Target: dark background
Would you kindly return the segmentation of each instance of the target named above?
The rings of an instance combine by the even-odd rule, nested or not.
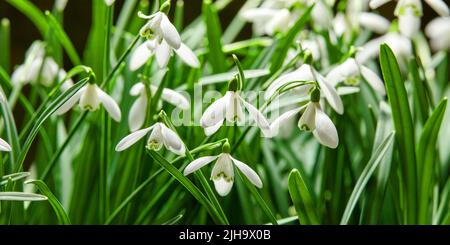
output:
[[[4,0],[0,0],[0,18],[9,18],[11,25],[11,67],[22,63],[24,59],[24,54],[32,42],[37,39],[42,39],[38,31],[30,20]],[[79,54],[82,54],[91,24],[91,10],[92,0],[69,0],[64,13],[64,28],[74,44]],[[234,0],[229,6],[220,13],[220,17],[223,29],[229,24],[245,1],[246,0]],[[188,23],[201,14],[201,10],[202,0],[184,0],[185,4],[184,23]],[[377,9],[386,17],[392,19],[396,2],[393,1]],[[32,0],[33,3],[42,10],[51,10],[53,6],[54,0]],[[423,3],[423,7],[424,15],[422,21],[422,25],[438,15],[428,7],[426,3]],[[239,37],[240,39],[251,36],[251,26],[247,25]],[[116,0],[115,7],[116,17],[122,5],[125,0]],[[175,5],[175,1],[173,1],[173,6]],[[154,1],[150,0],[151,4]]]

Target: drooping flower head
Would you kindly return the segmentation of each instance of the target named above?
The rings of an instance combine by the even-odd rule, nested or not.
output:
[[[320,90],[315,86],[310,93],[310,101],[305,105],[288,111],[284,113],[274,120],[270,126],[271,128],[272,136],[275,136],[280,128],[285,126],[284,125],[291,120],[289,120],[299,113],[303,111],[303,112],[298,122],[298,127],[303,131],[312,132],[314,136],[317,140],[321,144],[330,148],[335,148],[338,146],[339,140],[338,134],[336,128],[331,120],[323,110],[320,104]]]
[[[54,84],[55,80],[61,81],[66,77],[66,72],[61,68],[58,65],[52,57],[46,55],[45,47],[46,43],[39,41],[35,41],[26,52],[25,59],[24,63],[18,66],[13,73],[11,77],[11,81],[14,85],[19,86],[23,86],[26,84],[30,83],[34,84],[39,83],[47,87],[48,87]],[[61,86],[61,90],[64,91],[71,87],[73,85],[73,81],[71,79],[67,79]]]
[[[146,148],[150,150],[157,151],[161,150],[163,146],[167,149],[176,154],[180,156],[185,156],[185,145],[176,132],[167,127],[164,123],[158,122],[151,126],[134,132],[128,135],[121,140],[117,145],[115,149],[117,151],[122,151],[130,147],[148,134],[148,138]]]
[[[228,195],[232,188],[234,181],[235,176],[234,171],[234,166],[236,166],[252,184],[261,189],[263,185],[261,180],[257,173],[246,164],[234,158],[230,154],[230,149],[228,141],[224,144],[221,154],[214,156],[206,156],[196,159],[189,164],[184,170],[184,176],[188,175],[196,171],[212,162],[216,160],[216,162],[212,170],[211,175],[211,179],[214,183],[215,188],[217,192],[220,196],[224,196]]]
[[[113,119],[118,122],[121,120],[121,112],[119,107],[115,100],[95,84],[95,78],[89,79],[89,83],[84,86],[80,89],[62,105],[54,112],[58,115],[62,115],[75,106],[76,103],[79,102],[80,108],[83,110],[92,111],[96,111],[100,106],[102,104],[111,117]]]
[[[140,35],[148,40],[140,45],[134,52],[130,60],[130,64],[129,66],[130,70],[136,70],[146,63],[147,60],[153,55],[155,55],[157,63],[161,69],[166,67],[174,51],[187,65],[188,65],[194,68],[200,67],[200,63],[192,50],[183,43],[179,34],[174,25],[172,24],[164,11],[160,11],[151,15],[146,15],[141,12],[137,12],[139,17],[148,20],[146,24],[140,29]],[[170,7],[170,1],[166,1],[162,8],[165,10]]]
[[[230,82],[229,89],[224,96],[212,103],[204,112],[200,120],[200,124],[204,129],[207,136],[211,135],[218,131],[225,121],[232,123],[241,122],[244,118],[244,107],[248,112],[251,117],[262,131],[263,135],[269,135],[270,126],[267,120],[261,112],[254,106],[243,99],[240,94],[240,89],[238,85],[237,86],[238,80],[236,77]]]

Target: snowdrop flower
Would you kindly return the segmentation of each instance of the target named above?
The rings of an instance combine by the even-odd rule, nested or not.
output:
[[[180,156],[185,156],[185,145],[177,134],[162,123],[158,122],[153,125],[153,126],[136,131],[123,138],[117,145],[115,149],[117,151],[122,151],[128,148],[144,137],[144,136],[149,135],[147,142],[146,148],[150,150],[159,151],[163,146],[167,149],[176,154]]]
[[[68,0],[56,0],[55,5],[57,10],[59,11],[63,11],[65,8],[67,4]]]
[[[216,156],[206,156],[196,159],[189,164],[184,170],[184,176],[188,175],[196,171],[210,163],[216,161],[211,173],[211,179],[214,183],[215,188],[217,192],[220,196],[225,196],[229,194],[233,185],[234,181],[234,166],[236,166],[246,177],[252,184],[261,189],[263,185],[261,180],[257,173],[246,164],[232,157],[229,153],[229,144],[228,147],[224,146],[223,153]]]
[[[261,35],[266,34],[271,36],[278,32],[283,32],[289,29],[292,18],[291,14],[289,10],[284,8],[282,9],[260,8],[255,8],[251,9],[247,9],[242,12],[241,17],[246,20],[253,23],[253,30],[257,35]]]
[[[170,57],[172,56],[172,51],[174,51],[181,59],[184,63],[191,67],[196,68],[200,67],[200,63],[197,57],[193,51],[183,43],[181,42],[179,49],[174,49],[169,46],[165,40],[162,40],[160,44],[158,44],[156,39],[152,39],[146,41],[142,44],[137,47],[133,52],[131,56],[129,64],[129,70],[134,71],[142,67],[154,54],[158,64],[161,69],[166,67]]]
[[[206,109],[201,118],[200,121],[201,126],[203,127],[207,136],[211,135],[218,131],[225,121],[232,123],[237,122],[241,122],[244,118],[244,114],[243,107],[248,111],[251,118],[255,121],[257,125],[262,131],[263,135],[267,135],[270,130],[270,126],[267,120],[260,111],[251,104],[246,101],[240,96],[239,91],[227,91],[223,97],[219,99],[214,102]],[[233,82],[229,83],[232,84]]]
[[[119,107],[112,97],[111,97],[106,93],[102,90],[95,84],[88,83],[80,89],[59,108],[56,111],[57,116],[65,113],[69,110],[78,102],[82,110],[94,111],[98,109],[102,103],[106,110],[109,114],[115,121],[119,122],[121,118],[121,112]]]
[[[448,7],[444,1],[440,0],[424,0],[431,8],[441,16],[449,16],[450,12]],[[383,5],[388,2],[390,2],[393,0],[372,0],[368,3],[372,9],[375,9]],[[420,1],[399,0],[397,4],[396,10],[400,11],[399,7],[402,5],[406,5],[409,3],[416,4],[418,3],[415,3]]]
[[[426,26],[425,31],[426,35],[430,38],[430,43],[431,47],[435,50],[445,50],[450,48],[450,17],[440,17],[433,20]]]
[[[114,4],[115,0],[105,0],[105,4],[108,6],[112,6],[110,5]]]
[[[314,136],[317,140],[321,144],[330,148],[335,148],[338,146],[339,140],[336,128],[331,120],[322,109],[320,103],[320,90],[315,87],[311,93],[311,98],[309,103],[304,106],[290,110],[284,113],[274,120],[270,126],[271,130],[272,136],[276,135],[280,127],[284,127],[285,124],[294,116],[303,110],[304,111],[298,122],[298,126],[301,130],[308,131],[312,132]]]
[[[316,4],[313,8],[311,13],[311,17],[315,26],[320,29],[328,29],[332,24],[333,17],[333,13],[331,7],[334,3],[331,2],[333,1],[319,0],[307,0],[306,2],[307,6],[311,6],[312,4]]]
[[[9,151],[7,152],[11,151],[11,146],[4,140],[0,138],[0,151]]]
[[[19,65],[15,70],[11,76],[11,81],[14,85],[19,86],[23,86],[29,83],[35,84],[35,83],[39,82],[43,85],[48,87],[52,85],[55,80],[56,79],[60,81],[64,79],[67,73],[62,69],[60,69],[58,65],[53,58],[49,57],[45,57],[45,48],[44,43],[39,41],[35,41],[31,46],[26,53],[26,58],[24,64]],[[73,85],[73,81],[71,79],[67,79],[61,86],[61,90],[65,91]]]
[[[292,82],[299,81],[315,81],[319,86],[326,99],[330,105],[337,113],[342,114],[344,110],[342,101],[336,90],[329,81],[325,78],[319,73],[310,65],[305,63],[299,67],[299,68],[292,72],[287,73],[274,80],[271,84],[267,89],[265,93],[265,98],[268,99],[272,97],[276,93],[278,89]],[[294,89],[301,94],[305,94],[313,88],[313,84],[307,84],[301,87]]]
[[[377,74],[367,67],[358,63],[354,58],[349,58],[334,68],[327,74],[326,78],[332,85],[336,86],[340,82],[349,79],[353,79],[357,76],[361,76],[368,82],[371,87],[381,95],[385,95],[385,89],[384,85],[382,81]]]
[[[140,35],[147,38],[148,41],[139,46],[131,58],[130,63],[130,69],[135,70],[140,67],[154,54],[157,62],[160,68],[166,68],[173,51],[187,64],[192,67],[197,68],[200,64],[196,56],[192,51],[192,50],[182,43],[179,33],[170,21],[165,13],[160,12],[147,16],[140,12],[137,14],[141,18],[149,20],[140,30]],[[144,50],[145,46],[148,50]]]
[[[363,13],[359,13],[358,19],[358,23],[363,27],[369,30],[378,34],[382,34],[387,32],[389,29],[391,23],[387,19],[380,15],[375,13],[365,12],[361,12]]]
[[[400,32],[407,37],[410,38],[414,37],[420,29],[421,16],[423,15],[422,4],[420,0],[399,0],[396,6],[394,13],[398,18],[399,22]],[[450,11],[448,7],[443,0],[425,0],[426,3],[437,12],[440,16],[449,16]],[[370,3],[371,8],[376,8],[391,0],[372,0]]]
[[[129,114],[128,120],[130,131],[135,131],[141,128],[145,121],[146,116],[146,112],[148,101],[146,89],[144,83],[140,82],[134,85],[133,85],[130,91],[130,95],[135,96],[139,96],[136,100],[131,107]],[[184,110],[188,109],[190,106],[189,102],[183,95],[176,91],[166,88],[162,88],[161,99],[171,104]],[[150,85],[150,90],[151,94],[155,94],[158,88],[154,85]]]
[[[363,64],[369,60],[378,56],[379,52],[379,48],[382,43],[388,44],[393,51],[397,58],[404,57],[408,57],[412,55],[412,46],[410,40],[406,37],[398,33],[390,32],[380,37],[373,39],[362,46],[360,51],[356,55],[356,59],[358,63]]]

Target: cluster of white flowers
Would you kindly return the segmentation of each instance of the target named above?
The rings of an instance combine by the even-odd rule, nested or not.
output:
[[[363,30],[377,33],[382,36],[363,42],[360,47],[349,49],[348,55],[330,65],[323,36],[304,30],[297,41],[299,48],[289,50],[288,57],[294,58],[303,56],[303,62],[295,62],[269,83],[264,92],[264,98],[268,104],[276,97],[282,96],[286,88],[297,97],[306,98],[303,102],[285,110],[282,114],[270,121],[265,115],[265,111],[256,107],[248,100],[244,99],[242,88],[244,77],[236,75],[230,82],[228,90],[218,99],[209,105],[203,113],[199,122],[207,137],[213,135],[227,122],[236,125],[241,125],[246,111],[250,117],[256,124],[264,137],[276,137],[281,129],[291,122],[294,117],[300,114],[297,124],[300,130],[311,132],[319,143],[330,148],[338,148],[339,140],[338,132],[333,122],[327,114],[333,113],[328,106],[339,115],[344,113],[344,107],[339,90],[349,84],[354,85],[360,80],[366,81],[381,97],[386,94],[383,82],[372,67],[366,63],[376,57],[381,43],[388,43],[398,57],[408,57],[412,55],[412,40],[419,34],[422,12],[422,4],[420,0],[398,0],[394,13],[398,21],[398,26],[379,15],[370,11],[390,1],[388,0],[346,0],[345,10],[338,6],[338,11],[334,16],[333,11],[335,0],[265,0],[258,7],[246,9],[240,13],[242,18],[253,23],[254,34],[274,36],[280,33],[287,33],[308,6],[312,6],[312,28],[318,32],[328,29],[330,42],[348,42],[354,38],[356,33]],[[200,68],[200,63],[195,53],[183,42],[179,33],[163,10],[150,15],[138,13],[139,17],[148,22],[138,31],[145,40],[134,49],[128,63],[129,70],[134,71],[150,65],[154,57],[160,70],[166,69],[174,52],[187,65],[193,68]],[[131,133],[122,139],[116,146],[116,151],[122,151],[130,147],[144,137],[149,136],[146,145],[147,150],[159,151],[164,147],[176,155],[185,157],[187,149],[185,144],[174,128],[164,122],[157,122],[150,126],[146,125],[149,99],[157,93],[158,87],[151,84],[145,79],[131,87],[130,94],[137,97],[128,114],[128,122]],[[234,165],[257,187],[261,188],[263,184],[257,173],[247,165],[231,156],[230,146],[227,140],[223,145],[221,154],[214,156],[205,156],[194,160],[184,170],[184,174],[188,175],[216,160],[210,176],[218,193],[222,196],[227,195],[234,184]],[[51,57],[45,54],[45,43],[37,42],[31,46],[24,63],[15,70],[12,76],[12,83],[17,84],[34,83],[39,82],[49,87],[56,80],[62,81],[67,75]],[[57,109],[56,114],[60,115],[71,109],[78,102],[82,110],[96,111],[101,103],[114,121],[121,121],[121,110],[115,100],[97,85],[95,79],[90,79],[88,83]],[[431,47],[436,50],[450,49],[450,20],[448,6],[442,0],[425,0],[441,17],[434,20],[426,26],[425,33],[431,40]],[[169,88],[161,88],[161,99],[183,110],[189,110],[191,103],[183,94]],[[5,141],[0,139],[0,151],[10,151],[11,147]],[[62,89],[67,89],[74,83],[69,79],[63,84]],[[66,1],[60,1],[61,9],[65,8]],[[106,5],[110,6],[115,2],[105,0]]]

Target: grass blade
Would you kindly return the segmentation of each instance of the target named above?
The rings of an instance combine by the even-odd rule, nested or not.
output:
[[[313,197],[310,192],[300,173],[297,169],[293,169],[289,175],[288,182],[289,193],[293,202],[295,209],[297,213],[300,224],[315,225],[321,224],[320,223],[314,202]]]
[[[10,59],[10,23],[9,19],[5,18],[4,18],[0,20],[0,50],[2,50],[2,54],[0,57],[0,66],[7,71],[9,71],[10,67],[10,63],[9,65]]]
[[[21,12],[30,19],[33,24],[38,28],[42,36],[44,37],[46,36],[49,29],[49,27],[45,18],[44,14],[34,5],[29,1],[27,0],[7,0],[7,2],[13,6]]]
[[[350,218],[354,208],[356,205],[367,183],[372,176],[380,162],[381,162],[387,153],[390,147],[392,147],[395,133],[392,131],[380,145],[374,153],[373,153],[371,158],[365,167],[357,181],[347,204],[343,215],[340,224],[343,225],[347,224]]]
[[[69,218],[64,208],[61,204],[53,194],[48,187],[43,181],[37,180],[30,180],[25,182],[25,184],[35,184],[38,189],[48,200],[54,211],[57,216],[59,223],[65,225],[70,225],[71,223]]]
[[[445,114],[447,103],[447,98],[444,98],[439,104],[425,124],[424,128],[421,134],[417,148],[417,152],[418,172],[421,173],[418,178],[419,182],[419,215],[418,224],[431,224],[430,206],[432,202],[432,190],[434,185],[433,182],[435,181],[434,172],[436,165],[436,158],[437,154],[436,149],[438,134]]]
[[[380,63],[389,101],[391,106],[393,119],[396,133],[396,139],[400,156],[400,165],[403,184],[405,196],[405,214],[404,221],[408,224],[414,224],[416,220],[417,200],[417,178],[415,152],[415,145],[414,128],[411,113],[409,108],[408,97],[396,58],[389,46],[386,44],[382,44],[380,48]]]
[[[206,40],[208,49],[208,60],[212,67],[213,73],[218,73],[226,71],[227,66],[226,62],[226,58],[223,52],[222,47],[222,43],[221,36],[222,36],[220,24],[216,8],[215,7],[210,0],[204,0],[202,10],[206,27],[206,32],[207,36]]]
[[[75,48],[70,39],[56,18],[48,11],[47,10],[45,14],[46,14],[49,26],[53,31],[57,38],[56,38],[64,48],[66,50],[67,54],[71,61],[74,66],[79,65],[81,64],[81,60],[77,53],[76,49]]]
[[[414,88],[414,100],[415,106],[413,107],[418,109],[417,110],[418,117],[421,123],[424,124],[428,118],[429,112],[429,105],[426,92],[426,87],[424,84],[423,80],[421,80],[419,73],[419,68],[417,63],[416,60],[412,59],[409,63],[409,69]]]
[[[47,200],[47,197],[42,195],[32,193],[14,192],[0,192],[0,201],[43,201]]]
[[[166,170],[192,194],[197,200],[201,204],[205,207],[215,222],[221,224],[227,224],[227,222],[223,220],[218,212],[210,202],[190,180],[186,177],[177,169],[172,165],[158,153],[153,151],[146,151],[152,158]]]

